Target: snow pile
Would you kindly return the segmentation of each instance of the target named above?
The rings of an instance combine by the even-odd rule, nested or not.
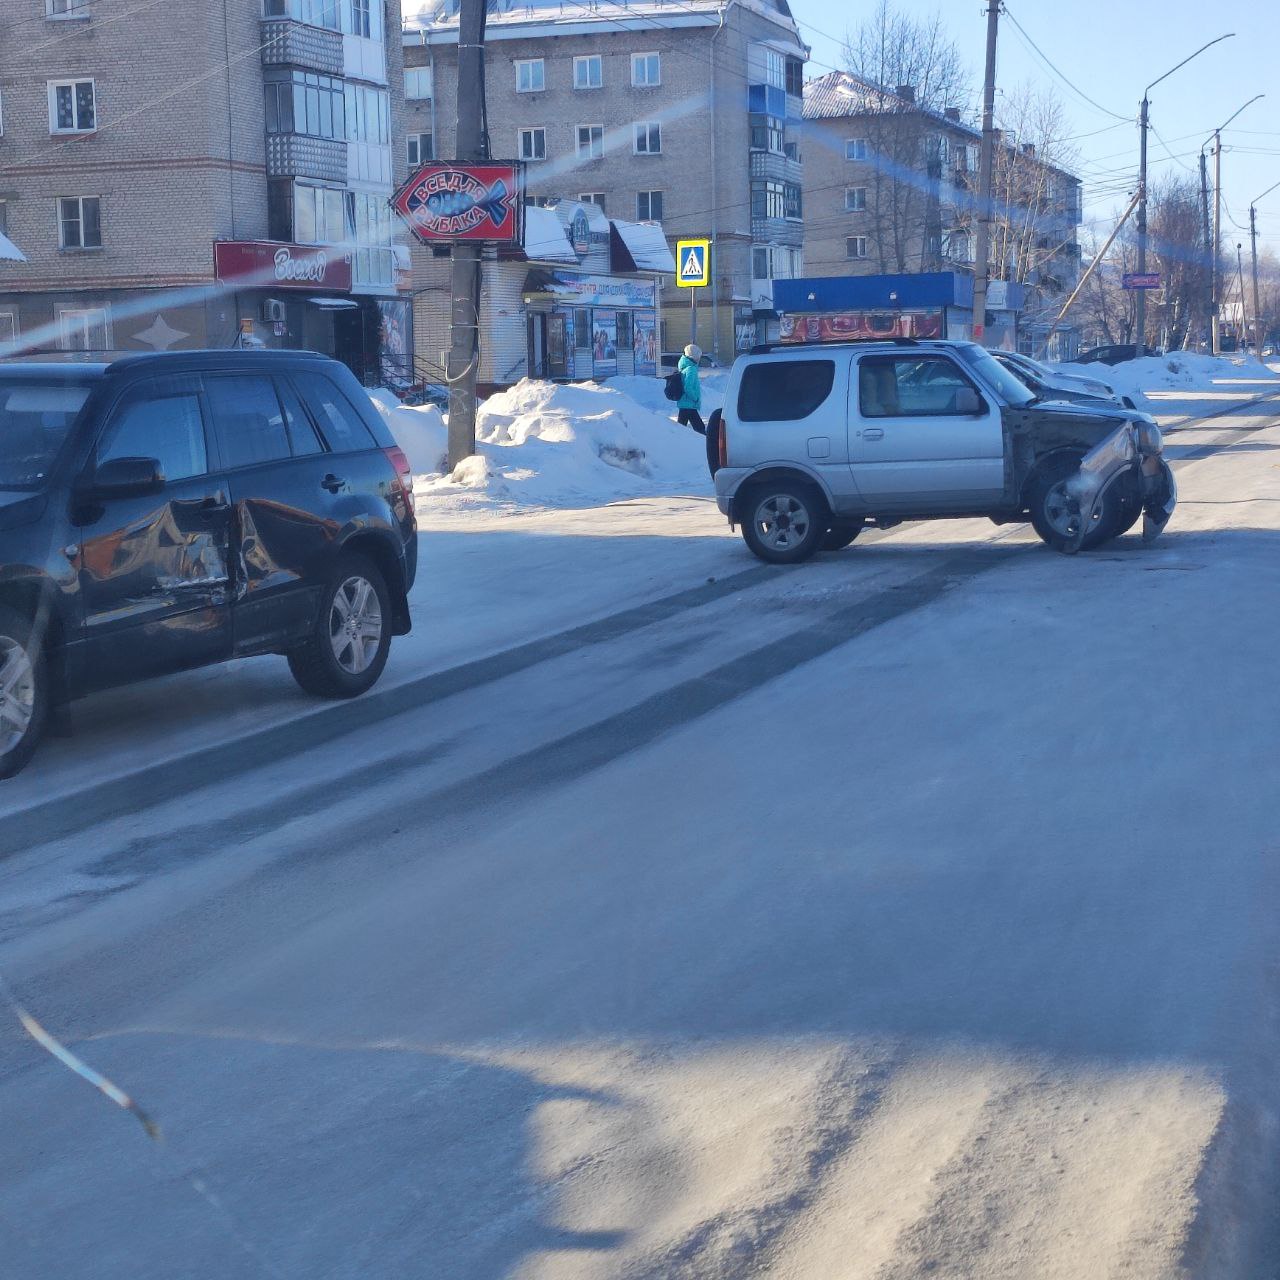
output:
[[[447,423],[439,409],[432,405],[413,407],[402,405],[393,393],[384,389],[376,389],[369,392],[376,409],[386,421],[397,443],[404,452],[415,475],[440,472],[447,463]]]
[[[449,475],[443,472],[445,426],[438,410],[380,406],[414,467],[418,497],[434,506],[464,503],[566,507],[594,505],[626,497],[709,489],[703,437],[674,422],[674,406],[663,397],[661,381],[655,379],[621,378],[633,395],[613,384],[561,384],[527,379],[481,403],[477,423],[478,452]]]
[[[1144,392],[1185,391],[1221,391],[1230,384],[1238,384],[1243,380],[1274,379],[1277,375],[1250,355],[1237,354],[1217,357],[1196,352],[1176,351],[1163,356],[1148,356],[1111,366],[1096,363],[1084,364],[1067,363],[1056,366],[1064,372],[1106,381],[1121,395],[1129,394],[1135,399]]]

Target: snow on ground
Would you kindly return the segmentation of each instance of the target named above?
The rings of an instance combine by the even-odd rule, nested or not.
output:
[[[584,507],[635,496],[707,490],[704,438],[675,422],[675,406],[664,397],[662,379],[626,375],[605,383],[557,384],[528,378],[480,403],[477,424],[478,453],[451,473],[446,472],[447,422],[436,407],[403,407],[386,391],[373,392],[373,399],[413,466],[419,503],[437,510],[462,507]],[[703,377],[703,418],[721,403],[725,374],[717,372]]]
[[[1217,357],[1196,352],[1174,351],[1162,356],[1149,356],[1115,365],[1064,363],[1053,366],[1063,372],[1105,381],[1121,395],[1130,395],[1139,408],[1158,414],[1160,400],[1172,392],[1209,394],[1220,393],[1227,399],[1236,399],[1243,395],[1260,394],[1277,381],[1277,374],[1250,355],[1241,353]],[[1251,384],[1259,383],[1255,391]]]

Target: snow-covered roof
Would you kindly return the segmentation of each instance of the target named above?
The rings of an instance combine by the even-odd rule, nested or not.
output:
[[[555,209],[529,205],[525,210],[525,225],[523,249],[525,257],[530,260],[560,262],[577,266],[578,258],[566,235],[565,227]]]
[[[0,232],[0,260],[23,262],[27,261],[26,255],[8,238]]]
[[[612,224],[634,265],[634,270],[674,273],[676,264],[661,226],[655,223],[634,223],[613,219]]]
[[[835,71],[809,81],[804,85],[803,116],[807,119],[831,119],[850,118],[893,111],[914,111],[935,121],[950,130],[962,133],[976,140],[981,141],[981,131],[949,117],[943,113],[924,106],[847,72]]]

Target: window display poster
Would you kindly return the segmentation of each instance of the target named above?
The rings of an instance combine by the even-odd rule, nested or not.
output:
[[[617,355],[617,313],[613,310],[594,309],[592,319],[592,349],[593,373],[595,377],[611,376],[617,373],[618,364]]]
[[[634,372],[638,375],[656,375],[657,371],[658,347],[656,331],[656,316],[654,312],[637,312],[634,317],[633,330],[633,348]]]

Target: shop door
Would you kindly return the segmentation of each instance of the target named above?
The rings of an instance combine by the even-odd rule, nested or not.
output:
[[[548,377],[547,366],[547,316],[542,313],[531,313],[528,317],[528,362],[529,376],[535,378],[544,378]]]
[[[547,354],[548,376],[552,378],[567,378],[568,372],[566,322],[565,316],[560,313],[553,313],[547,319]]]

